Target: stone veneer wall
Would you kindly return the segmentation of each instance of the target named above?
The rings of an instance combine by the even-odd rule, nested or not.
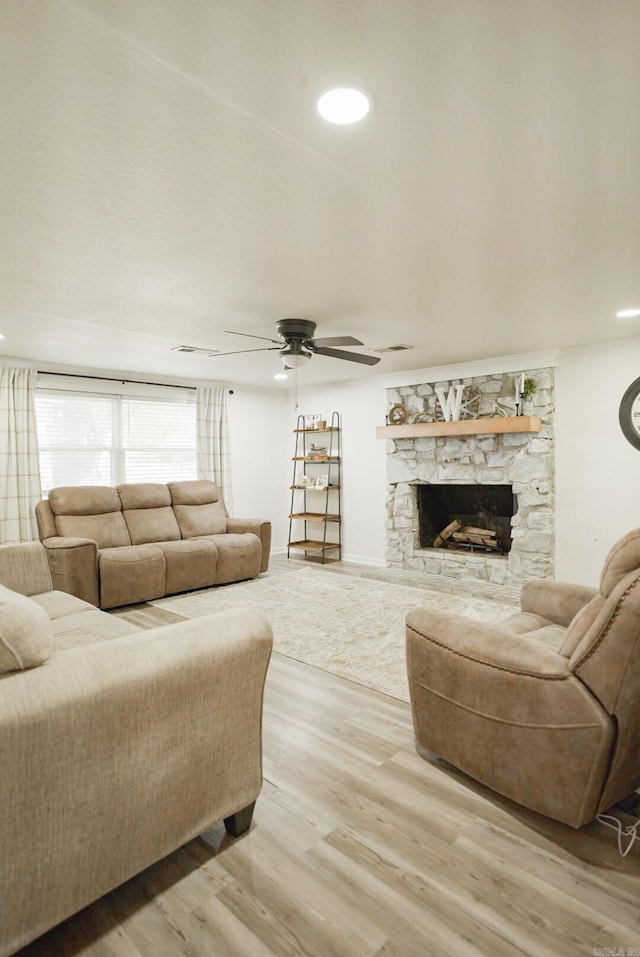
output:
[[[511,433],[411,438],[387,441],[387,474],[388,478],[386,556],[388,566],[456,577],[470,577],[499,584],[517,585],[532,577],[554,577],[555,458],[553,424],[554,398],[554,369],[526,370],[525,375],[536,380],[537,390],[531,400],[530,413],[542,417],[542,430],[537,433]],[[517,511],[512,520],[512,548],[508,555],[420,548],[419,540],[416,483],[511,484],[517,499]],[[436,388],[443,388],[446,395],[451,384],[464,383],[464,401],[469,395],[481,393],[473,414],[491,415],[498,399],[513,400],[515,372],[414,385],[387,390],[388,406],[402,402],[411,418],[419,413],[431,421],[443,418],[436,410]]]

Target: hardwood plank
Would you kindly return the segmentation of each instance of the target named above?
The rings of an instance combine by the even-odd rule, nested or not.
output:
[[[331,877],[343,889],[343,893],[351,894],[368,918],[383,923],[391,940],[400,940],[410,953],[441,955],[445,953],[469,955],[473,957],[502,952],[505,938],[459,906],[459,901],[443,895],[439,887],[434,888],[395,864],[387,857],[372,850],[348,832],[334,831],[328,840],[307,854],[304,859]],[[526,952],[515,948],[510,951],[513,955]]]
[[[579,915],[582,924],[596,918],[600,928],[609,923],[613,933],[623,934],[625,927],[632,929],[636,936],[636,943],[640,942],[640,915],[637,886],[625,887],[612,885],[608,871],[603,873],[602,869],[538,847],[504,829],[478,820],[461,838],[459,844],[472,857],[476,857],[490,873],[497,858],[507,866],[511,864],[525,872],[518,875],[517,884],[526,888],[528,893],[539,893],[541,888],[546,900],[550,887],[555,890],[550,899],[555,905],[561,898]],[[638,877],[640,870],[637,859],[631,863],[630,870]],[[486,860],[486,854],[491,854],[492,860]]]
[[[292,956],[301,954],[321,956],[338,954],[348,957],[366,957],[375,953],[385,941],[386,935],[374,921],[363,921],[360,908],[348,900],[340,888],[335,886],[332,880],[306,866],[303,860],[291,854],[287,848],[286,835],[257,828],[242,844],[226,865],[241,886],[245,887],[250,876],[252,894],[243,894],[243,907],[236,915],[251,922],[253,931],[275,935],[274,945],[286,947],[282,953],[289,953],[288,947],[293,944]],[[230,900],[229,888],[219,894],[219,900]]]

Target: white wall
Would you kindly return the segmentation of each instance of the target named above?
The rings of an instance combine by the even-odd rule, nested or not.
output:
[[[340,413],[342,425],[342,499],[343,521],[342,526],[343,560],[384,565],[385,541],[386,466],[385,441],[376,439],[376,426],[384,425],[386,412],[386,395],[380,378],[367,381],[337,385],[316,390],[300,391],[298,413],[303,414],[320,413],[328,422],[333,411]],[[291,445],[289,456],[293,455],[293,438],[289,432]],[[294,417],[291,428],[296,427]]]
[[[636,337],[561,351],[558,358],[556,382],[556,579],[597,585],[603,561],[611,545],[626,532],[640,526],[640,453],[625,438],[618,424],[618,407],[625,390],[640,374],[640,338]]]
[[[232,395],[228,396],[229,426],[232,463],[233,513],[235,517],[265,518],[272,521],[272,550],[280,550],[286,545],[288,529],[291,441],[291,432],[286,430],[286,426],[294,417],[291,399],[282,394],[248,389],[242,386],[234,386]]]

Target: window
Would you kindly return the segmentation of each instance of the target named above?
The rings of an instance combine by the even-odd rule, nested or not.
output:
[[[43,496],[53,487],[68,485],[115,485],[125,482],[161,482],[196,478],[196,407],[194,398],[189,392],[185,398],[150,398],[88,393],[37,390],[35,396]]]

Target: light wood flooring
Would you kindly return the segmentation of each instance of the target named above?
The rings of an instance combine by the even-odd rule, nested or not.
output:
[[[624,860],[619,857],[614,832],[595,822],[577,832],[505,801],[436,760],[416,754],[410,712],[408,704],[274,653],[266,686],[264,724],[264,785],[249,833],[233,841],[219,824],[22,950],[21,957],[276,957],[394,957],[534,955],[556,957],[603,953],[640,954],[640,842]],[[158,611],[142,606],[124,613],[146,626],[159,623]],[[295,566],[274,562],[273,573],[283,573]],[[340,573],[339,563],[323,566]]]

